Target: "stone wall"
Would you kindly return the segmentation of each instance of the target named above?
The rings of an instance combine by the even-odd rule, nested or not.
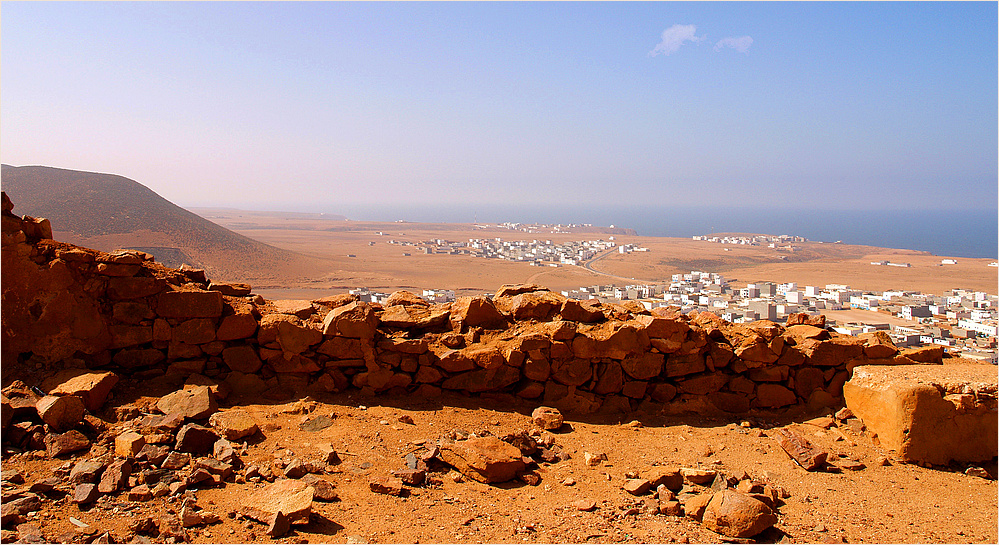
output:
[[[384,305],[362,303],[345,294],[312,301],[268,301],[252,294],[249,285],[211,283],[202,270],[165,268],[140,251],[106,253],[52,241],[47,221],[12,215],[10,202],[4,194],[2,254],[3,280],[3,383],[27,363],[56,370],[70,361],[139,378],[202,375],[239,393],[281,400],[316,387],[332,392],[356,388],[375,394],[414,392],[432,397],[444,390],[532,399],[573,412],[652,410],[743,413],[755,408],[775,409],[806,404],[814,408],[841,404],[844,385],[855,365],[940,362],[940,351],[900,353],[886,335],[841,336],[802,315],[791,317],[786,327],[767,321],[733,325],[710,313],[682,315],[671,309],[646,310],[640,305],[573,301],[537,285],[502,286],[493,298],[464,297],[453,303],[433,305],[406,291],[395,292]]]

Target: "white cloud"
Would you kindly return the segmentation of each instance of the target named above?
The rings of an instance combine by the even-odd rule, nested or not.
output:
[[[676,24],[663,31],[661,41],[653,50],[649,52],[649,56],[655,56],[659,54],[668,55],[675,52],[687,41],[697,43],[705,39],[705,36],[696,37],[696,25],[682,25]]]
[[[726,47],[730,47],[741,53],[746,53],[754,41],[750,36],[742,36],[740,37],[727,37],[717,42],[717,44],[713,47],[716,52],[721,50]]]

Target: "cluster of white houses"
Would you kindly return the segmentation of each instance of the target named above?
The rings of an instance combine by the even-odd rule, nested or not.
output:
[[[442,239],[432,239],[414,243],[405,241],[389,240],[389,244],[412,246],[417,253],[432,254],[464,255],[489,259],[499,259],[527,263],[540,266],[579,265],[595,256],[599,252],[618,246],[611,236],[609,241],[602,240],[572,241],[555,243],[551,240],[504,240],[499,237],[486,239],[471,238],[467,241],[453,241]],[[649,250],[631,245],[622,245],[622,253]]]
[[[808,238],[792,235],[740,235],[718,236],[694,235],[691,240],[727,244],[757,246],[765,246],[776,249],[784,249],[792,251],[797,249],[791,244],[797,242],[808,242]]]
[[[813,314],[854,308],[874,311],[905,320],[905,325],[890,324],[875,317],[861,322],[837,323],[834,319],[826,322],[838,332],[853,335],[883,329],[899,347],[938,344],[954,355],[996,363],[997,315],[999,297],[978,291],[955,289],[943,295],[925,294],[910,290],[892,290],[875,293],[856,290],[840,284],[829,284],[824,287],[800,286],[794,283],[755,282],[738,289],[732,288],[721,274],[693,270],[690,274],[674,274],[669,284],[595,285],[560,292],[566,297],[579,300],[596,299],[604,302],[637,301],[649,309],[664,306],[679,307],[684,314],[693,311],[710,311],[731,322],[738,323],[765,319],[781,323],[788,314],[803,312]],[[430,302],[443,303],[455,300],[454,290],[424,289],[422,297]],[[364,301],[383,302],[389,296],[362,288],[350,291]]]

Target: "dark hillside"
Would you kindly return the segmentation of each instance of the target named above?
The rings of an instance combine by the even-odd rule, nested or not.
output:
[[[117,175],[77,171],[43,166],[18,167],[2,164],[2,187],[16,204],[14,213],[49,218],[55,232],[68,234],[57,238],[106,251],[121,248],[145,249],[167,264],[174,266],[182,259],[195,266],[202,266],[215,276],[274,280],[316,274],[322,269],[315,259],[268,245],[226,229],[172,203],[136,181]]]

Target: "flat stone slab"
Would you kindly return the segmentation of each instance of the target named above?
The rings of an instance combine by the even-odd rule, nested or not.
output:
[[[847,405],[878,437],[882,446],[895,451],[900,460],[944,465],[951,461],[968,462],[988,461],[995,457],[999,443],[997,439],[997,386],[999,374],[995,365],[946,364],[938,365],[862,366],[854,369],[852,378],[844,385],[844,397]]]

